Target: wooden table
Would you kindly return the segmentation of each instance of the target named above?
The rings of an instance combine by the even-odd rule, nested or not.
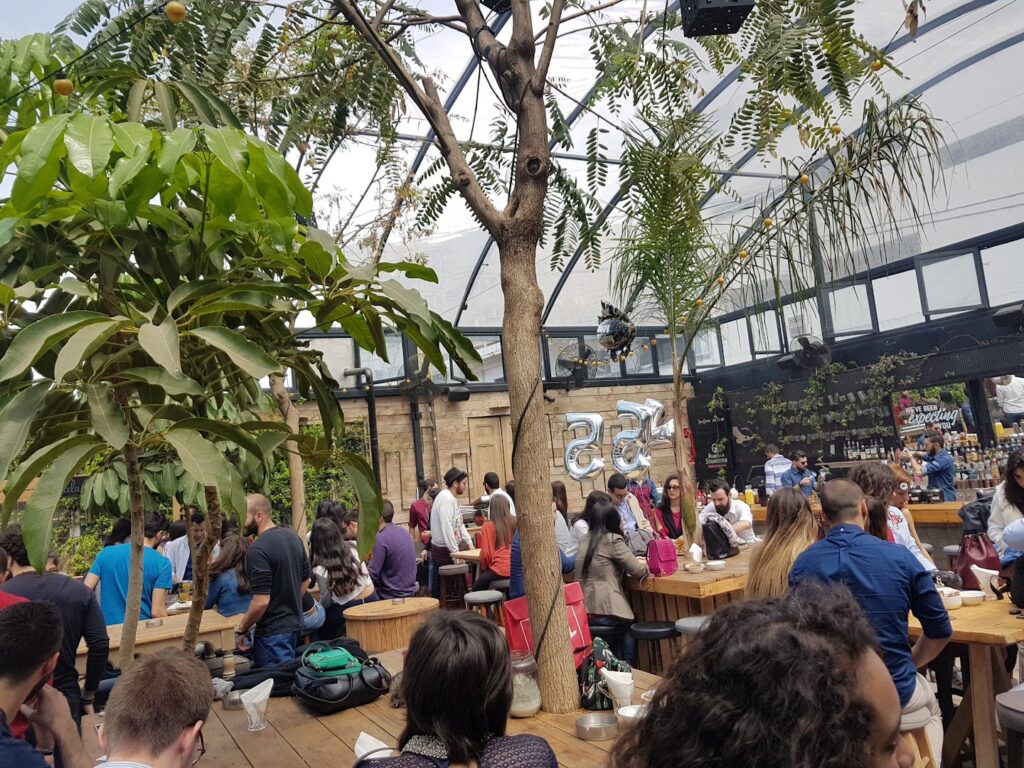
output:
[[[469,549],[451,553],[452,558],[477,565],[479,565],[481,549]]]
[[[995,695],[1009,689],[1010,680],[1003,664],[1003,648],[1024,641],[1024,622],[1009,614],[1010,602],[1004,601],[987,601],[979,606],[965,607],[949,612],[954,634],[950,641],[967,644],[970,670],[970,687],[945,735],[943,747],[942,765],[951,765],[973,727],[975,751],[975,765],[979,768],[999,768],[998,733],[995,712]],[[911,614],[910,621],[910,635],[918,636],[922,628]]]
[[[137,654],[154,653],[166,648],[180,648],[188,619],[188,613],[163,617],[161,626],[147,627],[145,621],[140,621],[137,630],[135,650]],[[204,612],[198,635],[197,642],[210,642],[216,650],[226,651],[234,649],[234,629],[238,624],[240,616],[225,617],[212,610]],[[115,659],[121,643],[122,625],[108,625],[107,630],[110,641],[109,651],[111,659]],[[80,674],[84,674],[88,649],[83,639],[77,650],[76,667]]]
[[[302,708],[293,697],[270,699],[267,715],[268,728],[252,734],[246,730],[247,720],[243,710],[227,711],[216,701],[203,728],[207,752],[200,764],[226,768],[297,768],[352,765],[355,760],[353,748],[360,732],[365,732],[392,746],[396,745],[405,723],[405,710],[390,708],[388,695],[368,705],[325,716],[317,716]],[[530,733],[548,740],[562,768],[590,768],[605,764],[614,740],[594,742],[582,741],[575,736],[575,721],[582,711],[561,715],[542,713],[527,719],[510,719],[507,730],[511,734]],[[101,755],[93,725],[103,721],[101,716],[84,717],[82,732],[87,752],[93,760]],[[656,685],[660,679],[638,670],[634,672],[634,703],[640,703],[640,694]],[[379,656],[382,663],[393,673],[402,670],[403,658],[400,651],[390,651]]]
[[[361,647],[368,653],[377,653],[393,648],[407,646],[413,633],[423,622],[429,613],[437,611],[439,607],[439,600],[429,597],[408,597],[399,602],[389,600],[382,600],[351,607],[343,611],[346,622],[346,635],[359,642]]]
[[[958,512],[963,505],[963,502],[943,502],[931,504],[910,504],[907,508],[913,518],[915,525],[947,525],[959,527],[963,524]],[[766,515],[766,507],[756,504],[751,506],[755,522],[764,523]]]

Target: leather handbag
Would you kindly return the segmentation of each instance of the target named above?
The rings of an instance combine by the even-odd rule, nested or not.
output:
[[[971,590],[977,590],[981,587],[971,569],[972,564],[982,568],[997,571],[1001,568],[1000,559],[993,544],[985,533],[975,532],[964,533],[953,571],[962,579],[964,589]]]
[[[362,667],[363,663],[344,648],[335,647],[323,642],[311,643],[302,654],[302,666],[312,674],[323,677],[327,677],[357,673]]]
[[[677,554],[674,542],[667,539],[655,539],[648,544],[646,556],[648,569],[651,574],[656,577],[672,575],[678,570]]]
[[[570,637],[576,668],[580,667],[589,655],[592,642],[581,584],[574,582],[563,586]],[[521,650],[534,653],[534,644],[526,597],[522,597],[504,602],[506,640],[511,651]]]
[[[362,662],[358,670],[330,676],[314,671],[305,663],[296,671],[292,691],[294,696],[317,714],[331,714],[345,709],[357,707],[370,703],[389,691],[392,677],[376,658],[370,658],[367,662]]]
[[[707,559],[719,560],[734,556],[739,553],[739,549],[731,543],[728,536],[717,522],[711,522],[702,524],[702,533],[704,541],[704,552]]]

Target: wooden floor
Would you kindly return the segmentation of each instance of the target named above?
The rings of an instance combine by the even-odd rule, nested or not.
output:
[[[268,726],[264,731],[249,733],[245,711],[226,711],[216,701],[203,731],[208,752],[199,764],[227,768],[322,768],[353,765],[355,758],[353,749],[360,732],[365,732],[392,746],[396,745],[405,721],[404,710],[390,708],[388,695],[369,705],[327,716],[316,716],[303,709],[292,697],[271,699],[268,711]],[[509,734],[530,733],[547,739],[563,768],[597,768],[604,765],[614,741],[584,742],[575,736],[575,720],[581,713],[558,715],[540,713],[536,717],[509,721]],[[102,721],[102,715],[85,718],[82,730],[89,755],[94,760],[101,755],[93,725]],[[658,677],[636,670],[634,701],[639,704],[641,693],[657,683]],[[400,652],[392,651],[378,656],[383,664],[391,671],[401,670],[402,658]]]

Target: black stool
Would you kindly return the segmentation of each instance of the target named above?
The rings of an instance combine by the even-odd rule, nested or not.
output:
[[[440,566],[438,570],[440,581],[440,606],[441,610],[452,609],[464,609],[464,597],[468,591],[467,582],[467,576],[469,572],[469,566],[463,563]]]
[[[947,556],[949,570],[955,570],[956,561],[958,557],[960,549],[960,545],[948,545],[943,547],[943,553]]]
[[[624,660],[623,641],[628,629],[627,625],[613,625],[587,622],[592,639],[593,638],[599,637],[606,642],[614,655],[621,660]]]
[[[1008,768],[1024,768],[1024,688],[1019,686],[996,696],[996,711],[999,722],[1004,729],[1007,748],[1007,762]]]
[[[657,675],[663,674],[665,665],[661,648],[661,641],[671,641],[671,656],[669,662],[680,653],[678,638],[680,634],[673,622],[636,622],[629,628],[629,635],[638,642],[648,642],[652,643],[650,652],[651,666],[650,672]],[[639,658],[639,644],[637,657]]]

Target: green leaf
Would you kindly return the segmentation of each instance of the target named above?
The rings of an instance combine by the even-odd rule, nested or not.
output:
[[[308,240],[299,248],[298,256],[315,276],[321,280],[331,273],[334,265],[334,260],[331,252],[326,250],[319,242]]]
[[[43,197],[51,191],[60,173],[61,161],[65,152],[63,144],[58,144],[50,156],[34,175],[30,177],[24,177],[19,174],[15,179],[11,193],[10,203],[17,211],[29,211]]]
[[[218,123],[218,117],[217,113],[204,92],[192,84],[182,81],[178,81],[173,84],[178,90],[193,107],[201,121],[208,125],[213,126]]]
[[[181,375],[180,349],[178,329],[175,320],[168,316],[159,326],[148,322],[139,329],[139,341],[143,349],[157,364],[161,366],[172,375]]]
[[[207,145],[217,159],[221,161],[230,172],[244,181],[249,163],[249,156],[244,135],[240,130],[232,128],[212,128],[206,127],[204,131]]]
[[[245,430],[229,422],[198,417],[193,417],[177,422],[170,431],[185,429],[200,432],[205,432],[237,445],[260,459],[266,458],[263,450],[255,438]]]
[[[5,527],[17,505],[19,499],[33,479],[37,478],[44,468],[50,465],[56,457],[73,447],[89,444],[96,445],[99,441],[92,434],[77,434],[59,440],[42,447],[21,462],[5,481],[4,488],[3,514],[0,520],[0,529]]]
[[[209,198],[218,213],[229,218],[236,211],[243,192],[243,181],[229,170],[220,160],[214,160],[209,169],[210,177]]]
[[[120,371],[118,375],[129,380],[142,382],[162,389],[170,396],[183,395],[188,395],[200,398],[204,393],[203,388],[192,378],[182,375],[173,375],[163,368],[157,367],[138,367]]]
[[[368,558],[372,550],[379,526],[383,503],[379,487],[370,466],[362,456],[347,452],[339,452],[339,461],[342,469],[353,486],[359,505],[359,523],[357,547],[361,561]]]
[[[98,350],[109,338],[129,324],[128,318],[118,318],[89,325],[75,332],[73,336],[64,344],[57,357],[54,370],[54,381],[58,386],[63,382],[68,373],[74,370]]]
[[[430,311],[427,303],[419,292],[403,285],[394,280],[381,280],[380,286],[386,296],[394,301],[404,311],[428,323],[430,322]]]
[[[177,128],[164,137],[162,146],[158,156],[158,167],[168,178],[173,174],[178,162],[182,156],[192,151],[196,143],[196,134],[194,130],[186,128]]]
[[[93,427],[98,434],[105,439],[110,446],[116,450],[122,449],[129,437],[129,429],[121,409],[114,401],[111,385],[105,381],[87,385],[85,390],[91,415]]]
[[[153,84],[156,97],[165,129],[168,131],[174,129],[177,123],[176,116],[176,106],[174,97],[170,87],[164,82],[158,81]]]
[[[146,167],[149,160],[148,146],[144,149],[139,149],[132,155],[124,157],[118,160],[110,177],[108,193],[111,198],[116,198],[121,189],[132,180]]]
[[[194,431],[183,429],[167,431],[162,437],[175,448],[187,473],[198,483],[203,486],[219,486],[228,466],[225,458],[215,444]]]
[[[12,462],[20,454],[29,435],[30,428],[50,389],[50,382],[43,381],[36,383],[21,391],[7,402],[0,411],[0,487],[6,478]]]
[[[382,262],[377,265],[380,272],[391,272],[398,271],[404,273],[408,278],[433,283],[438,283],[438,277],[435,271],[430,267],[412,262],[401,262]]]
[[[54,460],[47,470],[41,475],[22,515],[22,525],[25,543],[31,564],[41,573],[44,569],[50,549],[54,512],[66,486],[88,459],[107,447],[93,442],[70,447]]]
[[[187,333],[201,339],[206,343],[225,353],[235,365],[254,378],[259,378],[281,370],[280,364],[264,350],[238,333],[226,328],[213,326],[197,328]]]
[[[69,162],[80,172],[91,179],[95,177],[106,168],[114,144],[113,133],[107,118],[80,113],[72,117],[68,124],[64,137]]]
[[[249,152],[250,160],[249,169],[267,215],[271,217],[280,217],[294,215],[294,197],[289,191],[283,180],[277,176],[268,164],[265,151],[259,147],[252,147]]]
[[[138,122],[140,117],[141,109],[148,83],[147,79],[139,78],[133,83],[129,91],[126,110],[128,120],[132,122]]]
[[[28,132],[21,144],[17,175],[19,179],[30,181],[43,170],[44,166],[49,162],[60,137],[65,128],[70,116],[66,114],[60,114],[49,118],[33,126]]]
[[[131,157],[143,152],[147,152],[152,143],[153,135],[149,128],[139,123],[128,122],[111,124],[117,148],[126,156]]]
[[[23,374],[46,352],[62,340],[83,326],[106,321],[108,317],[98,313],[86,311],[74,311],[49,316],[34,322],[18,332],[0,361],[0,382],[9,380]]]

